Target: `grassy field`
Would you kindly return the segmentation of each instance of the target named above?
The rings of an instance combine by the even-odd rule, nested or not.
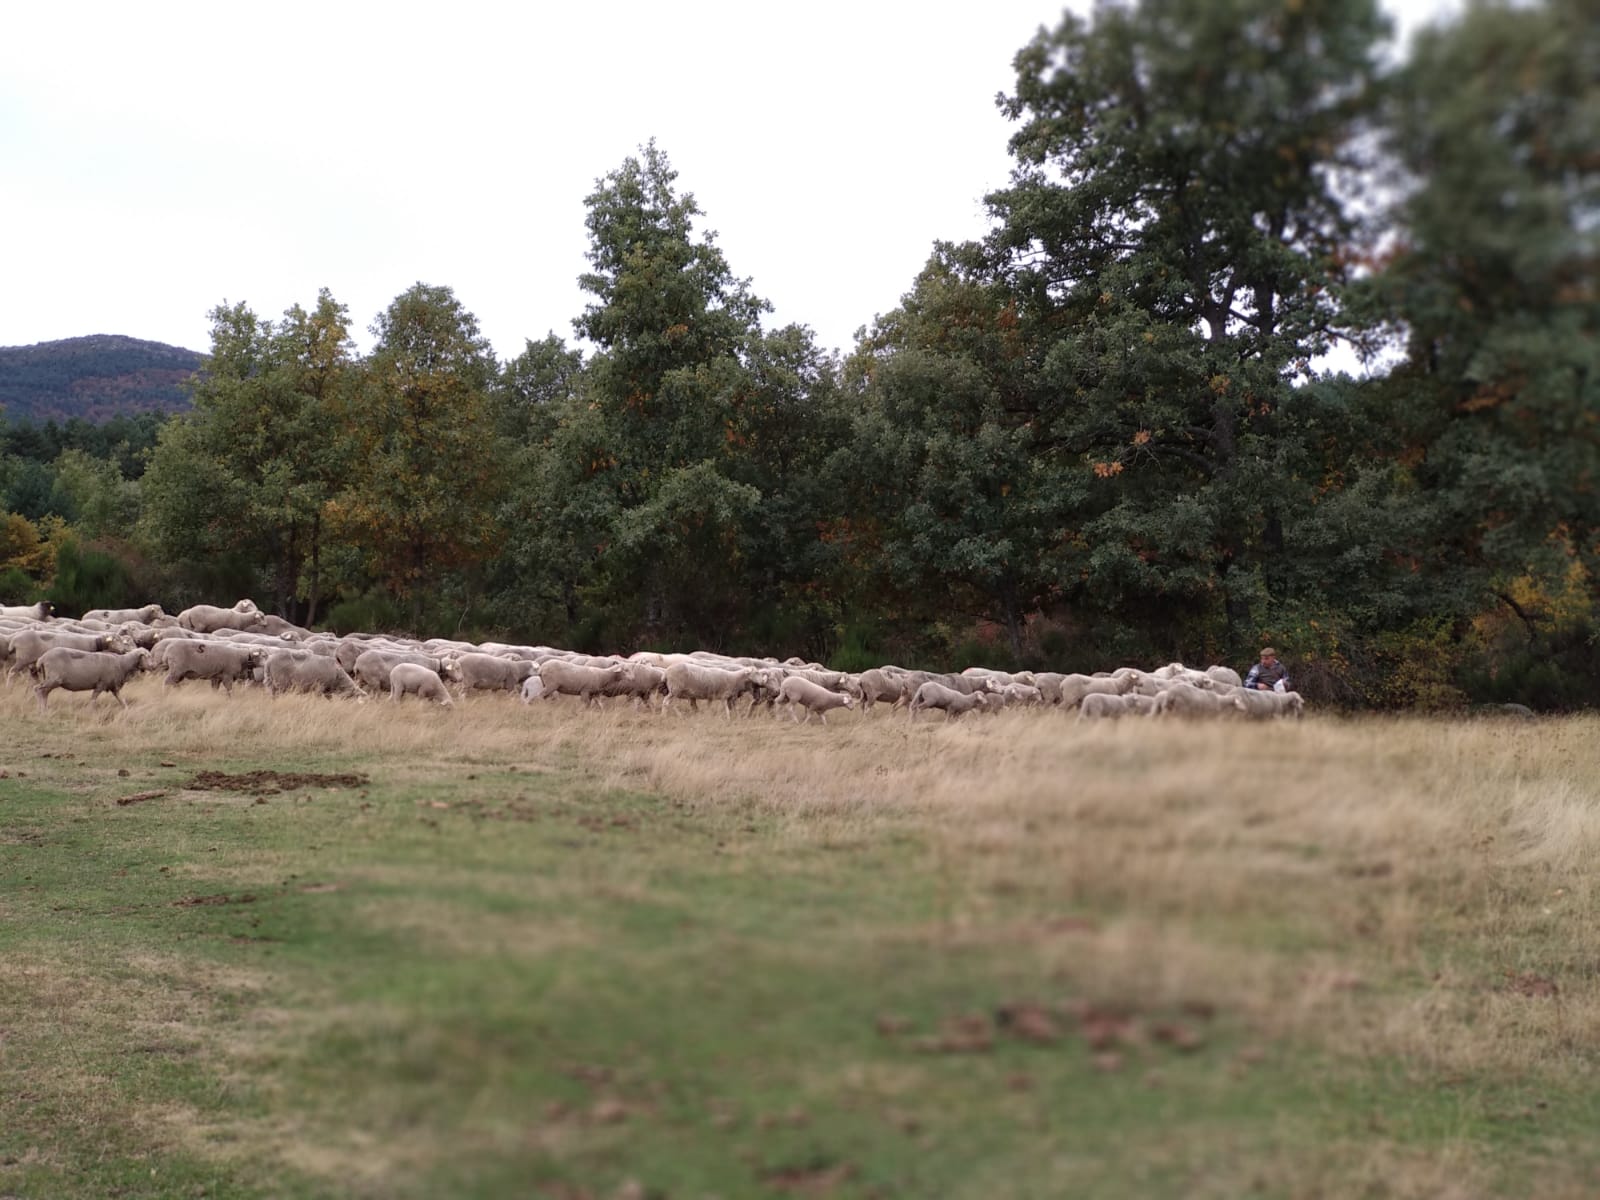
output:
[[[1600,895],[1600,721],[1522,723],[1309,719],[1300,725],[1078,726],[1054,712],[924,723],[840,713],[827,728],[473,699],[454,711],[177,691],[139,682],[128,713],[58,692],[44,718],[21,686],[0,694],[0,1197],[952,1197],[1585,1197],[1600,1193]]]

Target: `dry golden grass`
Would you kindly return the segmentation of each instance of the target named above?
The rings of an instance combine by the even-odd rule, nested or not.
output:
[[[129,688],[130,711],[58,693],[43,720],[20,687],[0,696],[13,757],[80,746],[98,768],[80,787],[132,790],[157,761],[315,771],[323,760],[360,756],[375,774],[459,781],[480,768],[574,771],[597,796],[614,790],[663,794],[693,813],[733,825],[750,813],[826,888],[828,851],[909,841],[942,898],[938,920],[862,935],[941,947],[1014,946],[1094,1002],[1216,1006],[1268,1043],[1293,1043],[1351,1071],[1390,1069],[1440,1083],[1488,1075],[1537,1087],[1581,1088],[1600,1048],[1600,916],[1592,870],[1600,845],[1600,721],[1588,717],[1523,723],[1315,717],[1293,724],[1077,723],[1057,712],[1021,712],[949,722],[837,713],[826,728],[780,720],[587,711],[570,701],[525,706],[506,697],[473,697],[451,710],[377,700],[362,704],[245,693],[230,699],[192,685],[169,694],[149,679]],[[1442,1158],[1377,1139],[1321,1148],[1326,1163],[1311,1172],[1303,1159],[1258,1163],[1195,1193],[1223,1196],[1258,1182],[1268,1194],[1298,1194],[1306,1177],[1350,1183],[1382,1179],[1393,1196],[1479,1196],[1487,1189],[1481,1156],[1465,1138]],[[512,947],[520,936],[513,924],[419,904],[371,908],[371,922],[440,946]],[[323,1175],[404,1168],[403,1155],[382,1168],[358,1136],[334,1145],[294,1131],[253,1143]],[[555,925],[523,950],[583,943],[583,929]],[[46,1005],[76,981],[31,978],[22,972]],[[1580,1195],[1583,1184],[1555,1176],[1542,1194]],[[898,1084],[887,1076],[870,1082],[890,1095]]]
[[[231,700],[194,685],[167,692],[150,679],[129,688],[130,712],[58,693],[46,722],[36,724],[20,687],[2,699],[7,725],[46,732],[94,739],[97,761],[178,756],[197,764],[217,755],[284,769],[353,750],[408,769],[577,765],[601,788],[648,789],[700,809],[753,807],[777,819],[780,836],[798,846],[865,844],[896,830],[923,838],[952,898],[945,927],[924,934],[952,939],[1032,936],[1009,928],[1013,899],[1105,914],[1098,932],[1073,938],[1062,953],[1081,954],[1089,938],[1106,982],[1170,997],[1203,993],[1286,1028],[1325,1027],[1342,1007],[1363,1013],[1362,1042],[1378,1053],[1420,1054],[1446,1071],[1563,1064],[1571,1046],[1600,1032],[1600,924],[1591,869],[1600,845],[1600,724],[1590,717],[1533,723],[1321,718],[1294,724],[1075,723],[1056,712],[1020,712],[956,722],[838,713],[827,728],[781,720],[588,711],[569,700],[525,706],[506,697],[474,696],[452,711],[378,699],[365,704],[243,694]],[[1309,972],[1296,954],[1291,978],[1272,978],[1286,960],[1253,940],[1263,924],[1300,930],[1319,964]],[[1392,1005],[1361,993],[1373,972],[1439,979],[1437,988]],[[1541,1004],[1501,987],[1508,973],[1536,972],[1558,980],[1560,1002]]]

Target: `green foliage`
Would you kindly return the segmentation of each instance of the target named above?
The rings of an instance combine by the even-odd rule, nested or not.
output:
[[[763,328],[769,305],[734,270],[654,141],[597,181],[586,202],[590,244],[577,349],[551,334],[502,365],[450,289],[416,284],[377,318],[373,353],[355,356],[344,309],[330,300],[262,322],[244,304],[219,307],[193,413],[160,425],[153,415],[110,424],[0,424],[0,502],[35,539],[0,564],[48,580],[63,521],[177,599],[270,592],[277,608],[310,623],[327,593],[342,596],[337,622],[497,635],[605,650],[693,645],[867,665],[874,659],[959,667],[972,661],[1078,670],[1179,659],[1244,664],[1270,639],[1317,701],[1391,708],[1509,697],[1557,707],[1600,698],[1590,660],[1594,614],[1572,597],[1600,574],[1600,179],[1594,82],[1600,31],[1579,0],[1484,0],[1418,36],[1409,59],[1382,71],[1387,25],[1373,0],[1132,0],[1065,15],[1020,50],[1001,110],[1013,122],[1011,179],[987,198],[995,226],[979,244],[936,244],[922,272],[841,365],[801,326]],[[1363,378],[1317,374],[1313,364],[1341,338],[1400,360]]]
[[[973,617],[993,617],[1005,626],[1012,658],[1020,657],[1022,622],[1050,593],[1047,556],[1060,539],[1064,516],[1075,490],[1040,453],[1028,398],[1028,348],[1018,333],[1014,298],[970,248],[940,246],[899,309],[878,321],[851,367],[863,390],[852,441],[832,465],[851,482],[856,504],[872,519],[879,551],[865,569],[870,586],[929,618],[948,617],[951,602]]]
[[[139,513],[139,490],[137,485],[125,480],[115,462],[91,457],[81,449],[67,449],[55,463],[55,480],[52,492],[54,511],[59,513],[87,538],[117,535],[129,530],[136,524]]]
[[[338,601],[329,607],[324,622],[326,628],[340,635],[357,632],[399,631],[404,627],[404,618],[393,597],[384,589],[374,589],[359,596]]]
[[[1333,171],[1348,166],[1368,115],[1383,24],[1373,3],[1284,6],[1264,0],[1152,0],[1138,6],[1097,8],[1091,22],[1070,14],[1019,53],[1017,89],[1001,106],[1021,126],[1010,142],[1017,161],[1010,186],[988,198],[1000,225],[990,240],[1031,342],[1034,368],[1021,414],[1056,493],[1074,500],[1051,560],[1062,596],[1077,605],[1124,612],[1185,647],[1247,639],[1257,575],[1295,547],[1286,542],[1285,521],[1310,505],[1320,480],[1312,433],[1298,419],[1294,380],[1329,344],[1345,245],[1354,227],[1332,185]]]
[[[40,597],[41,588],[37,581],[19,567],[0,563],[0,603],[15,605],[22,605],[36,602]]]
[[[1566,570],[1570,548],[1593,570],[1600,545],[1600,305],[1595,268],[1600,259],[1600,174],[1593,152],[1600,139],[1600,109],[1594,101],[1600,30],[1583,4],[1551,0],[1541,4],[1478,3],[1455,22],[1423,32],[1395,87],[1386,123],[1389,147],[1411,182],[1397,213],[1405,235],[1365,293],[1405,339],[1406,359],[1376,390],[1384,407],[1366,433],[1385,444],[1413,485],[1407,552],[1424,557],[1441,573],[1476,585],[1476,607],[1529,571],[1556,582]]]
[[[501,539],[494,515],[505,481],[506,449],[496,434],[496,410],[491,391],[499,371],[474,317],[447,288],[418,283],[393,301],[370,329],[378,340],[358,386],[342,397],[340,436],[348,447],[343,485],[326,509],[338,534],[363,552],[367,576],[381,583],[397,600],[407,601],[415,628],[426,596],[443,572],[469,568],[489,557]]]
[[[340,407],[358,379],[346,310],[324,290],[312,312],[293,305],[278,323],[260,320],[244,303],[213,309],[212,351],[194,389],[194,412],[174,419],[163,428],[143,483],[144,535],[162,558],[188,565],[188,574],[215,590],[226,580],[237,583],[241,566],[248,572],[244,592],[269,588],[277,609],[313,619],[324,583],[320,563],[327,535],[325,508],[346,474],[351,448],[339,424]]]
[[[137,594],[127,565],[106,550],[83,544],[74,536],[66,536],[57,543],[55,558],[55,574],[47,589],[48,597],[60,613],[77,614],[93,608],[133,606],[145,600]]]
[[[550,339],[507,368],[507,386],[554,397],[530,432],[544,442],[525,462],[521,529],[512,531],[510,553],[521,565],[519,584],[534,597],[540,614],[574,631],[578,640],[616,645],[646,641],[730,646],[780,607],[808,640],[818,634],[826,601],[806,602],[792,581],[813,579],[816,489],[806,479],[825,454],[831,369],[803,328],[764,333],[757,322],[769,306],[733,274],[712,236],[695,232],[700,211],[691,194],[679,194],[668,158],[652,143],[599,181],[588,199],[592,271],[579,282],[595,298],[574,326],[598,348],[577,380],[575,358]]]

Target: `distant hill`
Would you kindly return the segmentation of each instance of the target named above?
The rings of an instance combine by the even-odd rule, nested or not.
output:
[[[198,369],[203,356],[197,352],[165,344],[115,335],[95,335],[14,347],[0,347],[0,413],[10,422],[64,421],[75,416],[96,424],[117,416],[144,412],[188,410],[190,401],[180,384]]]

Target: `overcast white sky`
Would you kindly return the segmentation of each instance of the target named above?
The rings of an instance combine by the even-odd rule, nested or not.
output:
[[[567,340],[586,300],[575,279],[586,267],[585,199],[596,181],[654,136],[700,204],[733,269],[776,305],[773,322],[810,324],[825,347],[848,349],[856,329],[899,302],[936,240],[977,237],[987,228],[981,196],[1006,180],[1008,126],[993,107],[995,93],[1011,88],[1010,58],[1061,6],[1036,0],[936,3],[813,0],[804,6],[689,1],[579,5],[286,2],[280,4],[118,3],[8,5],[0,50],[0,346],[111,332],[208,350],[210,308],[241,300],[266,317],[314,300],[323,285],[348,306],[363,349],[371,319],[415,281],[451,286],[503,358],[552,330]],[[1387,0],[1407,28],[1451,0]]]

